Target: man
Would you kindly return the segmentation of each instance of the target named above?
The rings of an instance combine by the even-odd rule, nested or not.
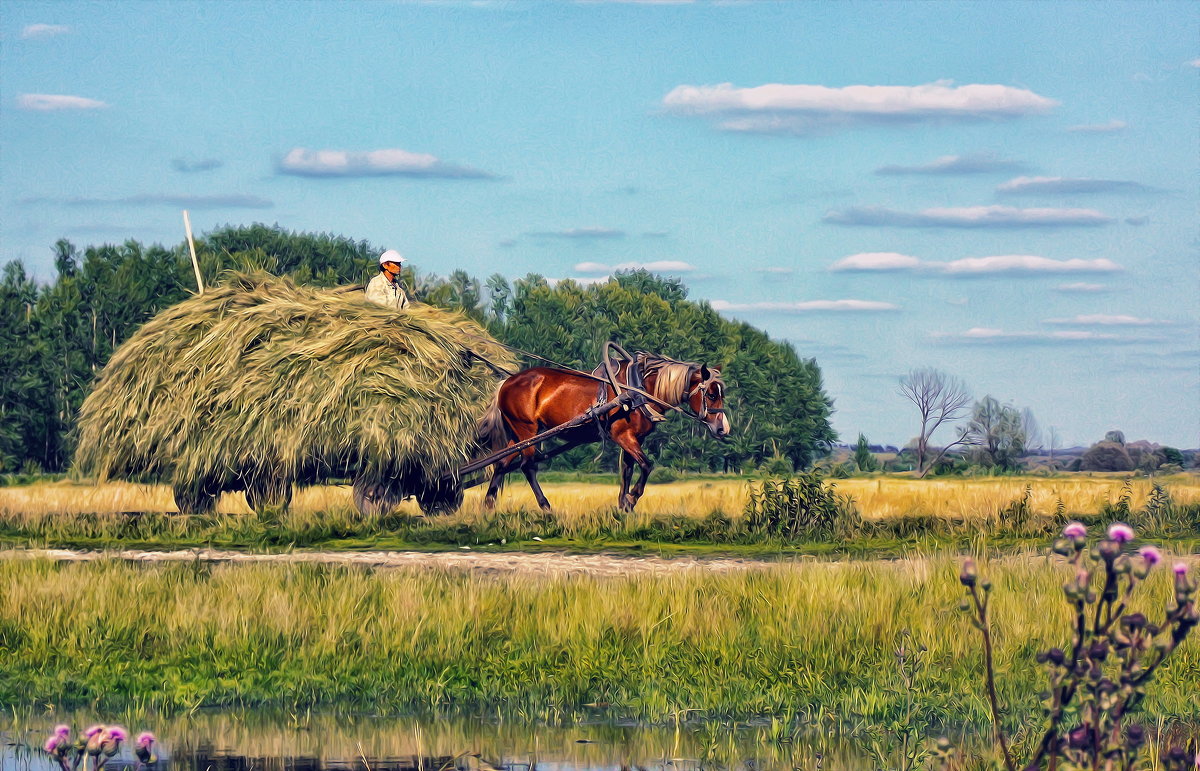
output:
[[[409,302],[399,277],[402,267],[403,258],[398,251],[389,249],[381,254],[378,261],[380,273],[368,283],[366,291],[366,298],[371,301],[383,306],[396,310],[403,310],[408,306]]]

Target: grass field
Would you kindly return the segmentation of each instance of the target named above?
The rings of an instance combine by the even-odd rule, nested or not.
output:
[[[28,560],[0,561],[0,703],[184,709],[208,705],[341,705],[360,710],[462,710],[553,722],[593,714],[653,721],[772,715],[786,721],[800,714],[850,730],[901,718],[911,700],[920,724],[984,726],[987,722],[977,641],[967,619],[955,610],[960,596],[956,559],[934,556],[901,561],[781,564],[768,570],[614,578],[510,576],[299,566],[130,565],[116,561],[73,565]],[[984,568],[995,580],[994,616],[1002,699],[1015,728],[1035,713],[1040,670],[1032,660],[1037,648],[1064,642],[1067,617],[1061,587],[1063,568],[1028,555],[1001,559]],[[1193,638],[1172,658],[1146,703],[1148,717],[1200,721],[1194,686],[1200,679],[1200,644]],[[1160,570],[1138,590],[1137,599],[1159,616],[1170,592],[1169,571]],[[902,667],[895,654],[902,646],[909,652]]]
[[[449,517],[423,518],[411,500],[395,516],[362,518],[352,509],[348,487],[328,486],[300,489],[290,511],[266,520],[253,516],[240,493],[223,495],[216,516],[178,517],[167,487],[118,483],[95,485],[61,481],[0,489],[0,541],[15,545],[189,545],[209,543],[226,546],[403,546],[534,544],[533,538],[572,546],[629,543],[779,545],[776,541],[746,531],[744,515],[749,481],[738,477],[689,480],[650,486],[636,513],[618,516],[614,508],[616,485],[579,482],[546,483],[546,493],[557,508],[550,516],[539,512],[524,480],[514,481],[504,493],[497,512],[482,511],[479,488],[471,490],[461,511]],[[864,523],[855,548],[894,550],[906,543],[966,542],[981,533],[1039,542],[1066,519],[1125,519],[1159,538],[1193,540],[1200,536],[1200,475],[1182,474],[1154,479],[1107,476],[1017,477],[921,480],[891,476],[827,481],[838,494],[850,497]],[[1024,524],[1013,528],[1000,513],[1020,505]],[[1169,506],[1154,504],[1155,486],[1164,491]]]

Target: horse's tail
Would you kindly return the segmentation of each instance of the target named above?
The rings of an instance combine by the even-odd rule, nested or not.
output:
[[[507,446],[509,442],[509,437],[502,412],[499,403],[500,387],[497,387],[496,391],[484,414],[477,423],[477,440],[480,446],[487,450],[498,451]]]

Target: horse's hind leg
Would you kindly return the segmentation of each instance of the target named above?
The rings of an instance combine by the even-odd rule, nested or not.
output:
[[[502,459],[492,466],[492,474],[488,489],[485,496],[484,503],[485,509],[490,510],[494,508],[497,496],[503,485],[505,476],[513,470],[520,455],[516,454],[507,458]]]
[[[537,452],[536,447],[529,447],[521,453],[524,457],[521,468],[533,492],[541,510],[547,513],[551,512],[551,507],[537,480]]]

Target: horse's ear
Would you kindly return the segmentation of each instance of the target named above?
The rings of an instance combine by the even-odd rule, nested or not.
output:
[[[706,364],[701,364],[700,371],[700,377],[702,382],[710,379],[710,373],[709,369]]]

